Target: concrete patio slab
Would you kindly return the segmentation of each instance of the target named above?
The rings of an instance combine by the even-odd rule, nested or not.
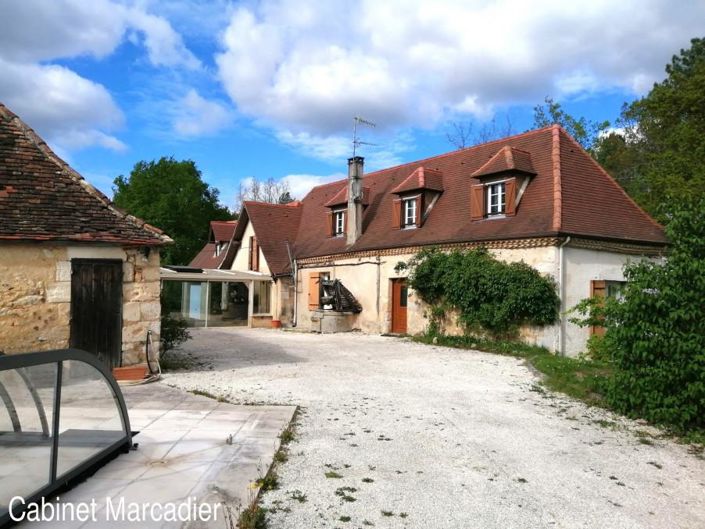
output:
[[[161,383],[122,387],[128,407],[132,430],[140,433],[133,438],[138,448],[113,460],[85,481],[60,496],[59,504],[95,502],[93,519],[87,521],[73,520],[21,523],[19,527],[56,527],[69,529],[134,527],[169,529],[183,527],[224,528],[224,509],[230,509],[235,516],[241,507],[247,505],[254,493],[252,483],[267,473],[279,445],[279,436],[293,418],[295,406],[263,406],[233,405],[172,388]],[[121,500],[127,505],[183,503],[190,499],[197,505],[208,503],[218,508],[216,520],[194,523],[153,519],[145,519],[139,522],[111,518]],[[226,441],[232,435],[232,445]]]

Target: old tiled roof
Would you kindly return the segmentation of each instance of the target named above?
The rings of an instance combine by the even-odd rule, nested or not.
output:
[[[189,267],[205,269],[229,269],[232,263],[234,256],[234,250],[232,242],[233,236],[238,223],[236,220],[231,221],[210,221],[209,241],[189,264]],[[221,244],[221,251],[216,256],[216,245]]]
[[[441,172],[437,170],[421,166],[416,169],[404,180],[396,187],[390,193],[398,194],[425,189],[435,191],[443,191],[443,176]]]
[[[234,233],[237,223],[236,219],[229,221],[210,221],[210,235],[209,239],[212,241],[230,241]]]
[[[327,207],[332,207],[344,205],[347,205],[348,199],[348,188],[347,181],[343,181],[342,185],[340,189],[325,205]],[[362,192],[362,205],[368,205],[369,203],[370,190],[369,187],[363,187]]]
[[[479,177],[511,171],[520,172],[530,174],[536,174],[532,162],[530,153],[520,149],[507,145],[502,148],[484,164],[480,168],[474,172],[472,176]]]
[[[302,203],[297,201],[282,205],[247,201],[243,203],[243,208],[234,237],[235,241],[241,241],[248,221],[252,223],[260,247],[272,274],[276,276],[283,274],[290,270],[289,247],[292,252],[301,217]],[[327,211],[322,204],[323,209]]]
[[[327,237],[328,210],[326,206],[345,184],[344,180],[316,187],[302,200],[301,213],[294,254],[299,258],[331,255],[347,252],[444,243],[518,239],[536,237],[570,235],[598,239],[661,245],[667,243],[663,229],[631,200],[612,178],[560,127],[553,126],[368,174],[363,177],[363,185],[370,189],[369,204],[363,212],[363,233],[355,244],[348,246],[344,237]],[[470,190],[480,169],[495,158],[498,167],[535,173],[523,195],[514,217],[470,221]],[[421,228],[402,230],[392,228],[392,200],[397,197],[393,192],[420,166],[442,172],[444,190]],[[266,238],[258,234],[262,245]]]
[[[60,241],[110,243],[128,245],[160,246],[173,241],[160,230],[115,208],[109,199],[86,181],[63,161],[28,127],[13,113],[0,103],[0,240],[27,241]]]

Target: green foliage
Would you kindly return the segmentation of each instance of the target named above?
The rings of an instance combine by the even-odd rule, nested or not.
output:
[[[606,394],[610,405],[619,412],[669,426],[680,432],[705,430],[705,286],[705,197],[685,203],[671,212],[666,230],[672,245],[666,259],[661,262],[639,261],[625,266],[625,275],[628,281],[618,300],[609,299],[604,303],[582,302],[580,310],[585,315],[581,324],[588,325],[599,320],[606,329],[603,343],[598,343],[601,353],[609,356],[615,368]]]
[[[408,264],[411,270],[410,285],[431,308],[432,327],[450,309],[458,310],[460,323],[467,329],[479,327],[493,335],[510,334],[523,324],[540,326],[554,323],[558,316],[559,301],[554,282],[523,262],[505,263],[492,257],[485,248],[447,253],[432,249],[420,251]]]
[[[120,174],[114,181],[114,201],[117,206],[161,229],[174,239],[175,243],[162,250],[162,263],[183,265],[188,264],[206,242],[211,220],[228,220],[233,218],[228,209],[218,203],[218,190],[212,188],[201,179],[201,173],[192,160],[179,161],[164,157],[158,161],[138,162],[127,178]]]
[[[667,78],[654,86],[646,96],[624,107],[620,124],[625,131],[625,151],[610,159],[606,165],[616,159],[616,164],[624,164],[616,176],[635,199],[653,215],[663,222],[668,222],[669,204],[676,203],[683,197],[705,195],[705,140],[705,39],[691,39],[691,48],[680,51],[666,67]]]
[[[161,351],[162,355],[191,338],[190,334],[187,327],[186,321],[180,318],[173,317],[167,313],[162,312],[161,323],[161,332],[160,336],[161,340]]]
[[[584,149],[594,155],[602,132],[606,130],[610,124],[608,121],[598,122],[588,120],[584,117],[576,118],[566,112],[559,103],[555,102],[551,97],[545,97],[545,105],[538,105],[534,107],[534,124],[535,128],[539,128],[557,124],[561,125],[575,140],[579,142]]]

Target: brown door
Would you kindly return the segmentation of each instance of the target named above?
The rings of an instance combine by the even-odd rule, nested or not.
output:
[[[109,369],[120,365],[122,337],[122,261],[75,259],[72,264],[70,343],[72,347],[94,353]]]
[[[408,289],[406,279],[394,279],[392,282],[392,318],[391,333],[405,334],[407,331],[407,309]]]

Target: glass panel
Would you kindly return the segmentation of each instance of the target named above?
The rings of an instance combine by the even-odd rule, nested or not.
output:
[[[223,326],[247,325],[248,295],[248,289],[246,285],[242,283],[218,282],[210,282],[210,296],[208,322],[208,327]]]
[[[116,442],[125,438],[126,434],[117,400],[103,375],[92,366],[80,361],[70,360],[63,363],[60,411],[57,469],[57,477],[85,462]]]
[[[255,314],[269,314],[270,310],[270,282],[258,281],[254,283],[254,305],[253,309]]]
[[[7,513],[9,502],[13,496],[28,497],[49,484],[50,480],[53,421],[54,397],[57,364],[52,363],[24,368],[0,371],[0,515]]]
[[[407,307],[408,295],[408,288],[405,284],[400,287],[400,307]]]

